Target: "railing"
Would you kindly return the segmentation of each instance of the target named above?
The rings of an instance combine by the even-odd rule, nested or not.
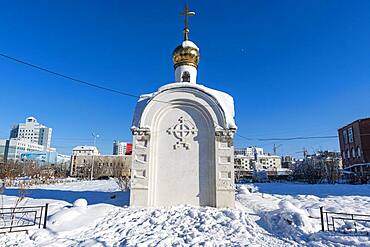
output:
[[[46,228],[47,217],[48,209],[48,202],[43,206],[34,206],[14,207],[0,208],[0,234],[10,232],[27,231],[30,227]]]
[[[361,226],[360,222],[364,222],[365,223],[370,222],[370,215],[362,214],[355,214],[343,213],[324,211],[322,206],[321,208],[320,206],[320,215],[322,230],[323,231],[327,230],[328,231],[335,231],[339,232],[348,233],[364,234],[368,235],[370,234],[370,230],[368,229],[359,229],[357,228]],[[341,221],[345,223],[349,222],[353,222],[353,228],[344,228],[339,226],[339,222],[337,221]],[[338,227],[336,227],[336,222],[337,224]]]

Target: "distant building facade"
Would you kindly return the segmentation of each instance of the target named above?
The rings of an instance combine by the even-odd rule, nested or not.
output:
[[[85,156],[100,155],[100,153],[96,146],[89,146],[83,145],[81,146],[76,146],[72,151],[72,156]]]
[[[37,165],[41,166],[50,165],[62,165],[67,167],[67,164],[69,167],[71,156],[60,154],[59,154],[55,151],[43,151],[37,152],[33,151],[31,152],[25,152],[21,154],[21,161],[34,161]]]
[[[0,140],[0,162],[4,163],[9,162],[18,162],[31,161],[39,165],[54,165],[64,163],[66,163],[66,157],[57,153],[55,148],[50,147],[51,142],[52,128],[47,127],[37,122],[36,118],[32,117],[28,117],[25,122],[15,125],[10,132],[10,138]]]
[[[358,175],[369,179],[370,175],[370,118],[366,118],[357,120],[339,129],[338,128],[338,133],[341,153],[343,164],[344,169],[353,172]]]
[[[263,155],[264,153],[263,148],[255,147],[248,147],[246,148],[238,148],[234,150],[235,155],[248,156]]]
[[[131,155],[101,155],[99,151],[96,147],[92,146],[78,146],[73,149],[71,158],[70,169],[70,175],[74,177],[86,178],[90,177],[91,170],[93,165],[94,178],[105,177],[105,176],[114,177],[121,176],[126,177],[130,177],[131,173]]]
[[[285,175],[287,169],[283,169],[281,165],[281,158],[280,156],[268,154],[264,153],[263,148],[253,147],[247,147],[249,148],[237,149],[235,150],[234,165],[236,177],[241,178],[252,178],[257,172],[262,171],[266,171],[268,176],[276,176]]]
[[[25,123],[21,123],[13,127],[10,132],[10,139],[14,139],[27,140],[32,143],[44,146],[45,149],[49,148],[51,144],[52,128],[47,127],[37,122],[36,118],[32,117],[28,117]]]
[[[113,142],[113,155],[130,155],[132,152],[132,144],[126,142],[118,141],[117,140]]]
[[[46,147],[29,141],[24,139],[10,139],[8,140],[1,140],[0,143],[0,150],[3,150],[3,160],[4,162],[12,160],[12,161],[21,159],[23,153],[37,152],[44,152],[46,153],[55,152],[55,149],[51,148],[44,148]]]
[[[5,156],[6,142],[9,140],[1,139],[0,140],[0,166],[3,163],[5,163]]]

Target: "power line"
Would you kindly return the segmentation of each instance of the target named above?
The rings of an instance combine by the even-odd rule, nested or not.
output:
[[[67,79],[84,85],[99,89],[118,94],[138,99],[142,98],[140,96],[114,89],[102,86],[95,83],[89,82],[85,80],[78,79],[71,76],[67,75],[36,65],[8,55],[1,53],[0,54],[2,57],[16,62],[30,67],[41,71]],[[152,101],[161,103],[172,104],[171,102],[168,102],[155,99],[152,99]],[[208,104],[211,105],[219,105],[217,104]],[[204,105],[202,106],[208,107],[208,105]]]
[[[127,96],[136,98],[140,98],[140,96],[113,89],[98,85],[94,83],[89,82],[82,80],[66,75],[53,71],[25,61],[12,57],[2,53],[0,53],[0,57],[1,56],[5,58],[16,62],[48,73],[51,74],[67,79],[71,80],[78,83],[86,85],[92,87],[111,92]]]
[[[243,139],[253,141],[285,141],[298,140],[317,139],[329,139],[338,138],[338,136],[337,135],[327,136],[298,136],[294,137],[276,138],[254,138],[246,137],[237,133],[236,134],[237,136]]]
[[[140,98],[140,96],[129,93],[114,89],[106,87],[90,82],[72,77],[43,67],[22,60],[5,54],[0,52],[1,57],[8,59],[27,66],[44,72],[64,78],[75,82],[81,84],[113,93],[138,99]],[[338,136],[306,136],[308,137],[302,136],[282,138],[254,138],[246,137],[237,133],[235,134],[238,136],[246,140],[255,141],[285,141],[296,140],[319,139],[327,139],[338,138]],[[154,99],[152,101],[169,104],[173,103]],[[208,106],[207,104],[203,106]]]

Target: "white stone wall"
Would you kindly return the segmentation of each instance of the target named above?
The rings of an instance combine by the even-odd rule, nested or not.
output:
[[[133,155],[131,193],[130,203],[134,206],[167,206],[185,204],[197,206],[234,207],[234,164],[233,139],[234,129],[228,129],[224,112],[213,97],[195,88],[181,87],[167,90],[160,93],[147,105],[142,114],[139,125],[132,129],[133,137]]]
[[[216,138],[216,182],[217,180],[216,189],[216,196],[217,200],[216,205],[218,207],[234,207],[235,196],[234,192],[235,188],[234,180],[235,182],[234,173],[234,148],[233,144],[234,130],[218,130],[215,132]]]

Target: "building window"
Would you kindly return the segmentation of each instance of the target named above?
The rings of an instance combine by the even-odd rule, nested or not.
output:
[[[190,82],[190,73],[188,71],[184,71],[182,74],[182,82]]]
[[[352,148],[352,157],[355,158],[356,157],[355,150],[356,149]]]
[[[348,148],[347,153],[347,157],[349,160],[350,156],[350,150]]]
[[[361,150],[359,146],[357,148],[357,153],[358,157],[361,157]]]
[[[348,143],[348,139],[347,130],[343,130],[343,140],[344,144],[347,144]]]
[[[352,143],[353,141],[353,130],[354,129],[350,128],[348,130],[348,135],[349,143]]]

